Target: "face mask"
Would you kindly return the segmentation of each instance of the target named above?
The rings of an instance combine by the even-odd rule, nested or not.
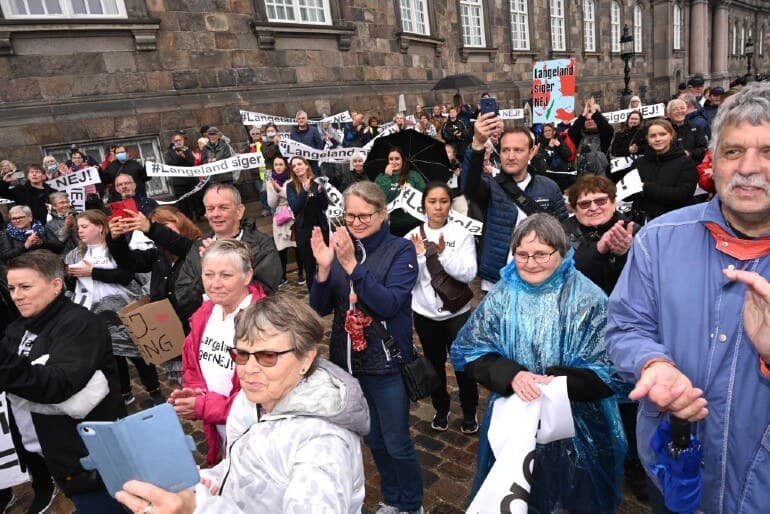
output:
[[[125,162],[128,158],[127,153],[123,152],[120,152],[116,154],[116,158],[121,162]]]
[[[265,142],[269,142],[271,138],[269,136],[265,135],[266,136],[262,136],[262,141]]]
[[[53,164],[54,165],[50,165],[46,168],[50,171],[52,171],[52,172],[57,170],[57,165]]]
[[[269,133],[266,133],[266,137],[270,139],[273,139],[276,135],[276,133],[275,132],[271,133],[267,132]]]

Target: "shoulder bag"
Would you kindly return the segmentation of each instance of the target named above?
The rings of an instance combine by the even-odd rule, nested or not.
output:
[[[442,301],[442,310],[454,313],[461,309],[470,302],[473,297],[473,292],[467,284],[457,280],[448,274],[439,261],[438,252],[436,245],[428,240],[423,225],[420,225],[420,233],[425,245],[426,265],[431,277],[431,285]]]
[[[510,195],[512,200],[527,216],[544,211],[537,202],[528,195],[512,180],[500,173],[494,179],[500,186],[505,191]]]
[[[396,360],[400,368],[400,372],[410,400],[414,402],[427,397],[439,386],[439,379],[437,373],[428,359],[418,353],[415,347],[415,359],[410,362],[405,362],[397,343],[368,307],[359,300],[356,305],[359,310],[372,318],[374,322],[372,326],[382,340],[385,347],[391,358]]]

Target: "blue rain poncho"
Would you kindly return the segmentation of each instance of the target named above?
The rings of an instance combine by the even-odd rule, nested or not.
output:
[[[560,265],[548,279],[536,287],[522,280],[513,261],[501,270],[501,279],[473,313],[451,346],[451,361],[456,371],[462,371],[466,364],[488,354],[499,354],[516,362],[537,374],[546,374],[546,369],[552,366],[587,368],[593,371],[617,394],[627,389],[617,375],[606,351],[603,335],[606,319],[607,296],[574,267],[573,252],[571,248]],[[621,495],[620,487],[624,456],[627,446],[617,406],[617,398],[613,396],[599,401],[570,403],[576,431],[574,438],[537,446],[529,502],[529,512],[549,513],[562,509],[571,512],[612,513],[619,503]],[[489,404],[482,423],[472,495],[477,492],[495,462],[487,437],[493,403],[500,395],[490,392]]]

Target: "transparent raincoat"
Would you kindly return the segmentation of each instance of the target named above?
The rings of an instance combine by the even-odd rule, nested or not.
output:
[[[627,392],[627,387],[616,373],[606,351],[603,335],[606,319],[607,297],[598,287],[575,269],[571,248],[560,265],[548,279],[536,287],[522,280],[513,261],[501,270],[501,279],[474,312],[459,333],[451,348],[451,360],[455,370],[463,370],[466,364],[488,354],[496,353],[513,360],[535,374],[546,374],[546,369],[552,366],[587,368],[593,371],[616,393]],[[617,407],[617,398],[613,396],[599,401],[571,403],[575,427],[574,438],[537,446],[529,502],[529,512],[546,513],[563,511],[600,513],[613,512],[619,503],[623,461],[627,445]],[[493,403],[500,395],[491,392],[481,429],[478,450],[478,464],[472,495],[479,489],[494,462],[487,438]]]

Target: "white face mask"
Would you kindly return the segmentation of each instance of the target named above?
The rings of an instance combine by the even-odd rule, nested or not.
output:
[[[274,138],[276,135],[276,133],[272,132],[272,133],[270,132],[266,133],[266,135],[268,138]]]

